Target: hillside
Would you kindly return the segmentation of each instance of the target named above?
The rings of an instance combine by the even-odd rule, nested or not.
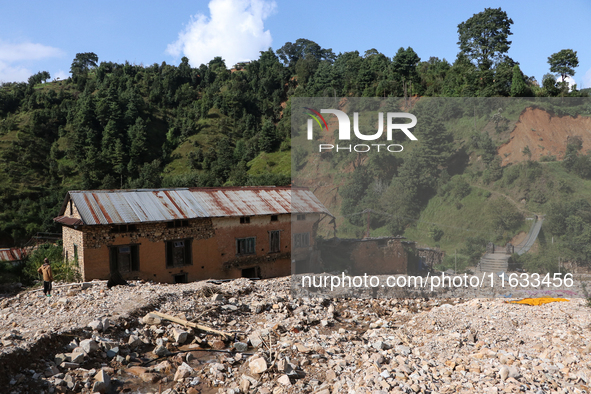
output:
[[[499,148],[498,152],[502,159],[503,166],[524,161],[528,159],[522,152],[527,145],[531,152],[531,160],[538,161],[543,157],[553,156],[558,160],[563,160],[565,153],[568,138],[580,137],[582,142],[582,148],[584,152],[591,149],[591,118],[582,116],[575,117],[567,116],[557,116],[538,108],[528,108],[521,115],[510,135],[510,141]]]
[[[318,185],[309,185],[338,216],[346,204],[346,215],[356,214],[367,207],[392,215],[372,219],[370,231],[383,235],[402,234],[417,228],[413,223],[438,193],[464,194],[444,190],[482,183],[496,192],[500,178],[520,162],[519,151],[528,145],[532,162],[562,159],[559,129],[564,126],[556,122],[575,110],[583,116],[589,112],[580,91],[566,92],[555,84],[538,87],[522,75],[514,61],[508,58],[485,71],[461,54],[453,64],[435,57],[423,62],[410,48],[400,50],[393,58],[375,51],[335,54],[310,40],[300,39],[275,51],[267,50],[238,73],[229,71],[221,57],[193,68],[184,57],[177,66],[164,63],[144,66],[106,62],[75,69],[70,79],[43,83],[33,75],[28,83],[7,83],[0,88],[0,246],[22,245],[38,232],[58,232],[60,228],[53,223],[67,189],[94,189],[240,185],[289,185],[291,161],[300,169],[324,174]],[[492,100],[483,107],[473,104],[468,97],[441,105],[447,132],[442,139],[432,134],[430,146],[418,147],[411,162],[400,157],[382,162],[380,158],[361,155],[350,161],[328,154],[313,162],[300,150],[290,131],[294,99],[305,97],[333,97],[326,102],[333,106],[336,97],[388,97],[393,106],[403,96],[405,105],[419,103],[424,96],[486,96]],[[539,97],[528,107],[551,114],[549,128],[557,133],[553,138],[538,135],[544,128],[523,115],[517,98],[507,103],[513,81],[523,81],[527,93]],[[574,153],[567,161],[569,175],[587,178],[584,153],[589,143],[584,133],[572,132]],[[349,175],[357,171],[365,186],[378,191],[367,196],[368,205],[360,199],[343,198]],[[343,235],[363,236],[365,225],[359,216],[352,220],[337,217]],[[561,96],[560,100],[583,100],[562,110],[559,104],[543,102],[551,96]],[[541,183],[533,189],[502,193],[520,199],[519,193],[543,193]],[[383,208],[386,190],[398,212]],[[422,181],[409,174],[424,165]],[[505,229],[494,236],[509,239],[512,229]],[[462,227],[455,223],[435,222],[434,226]],[[573,120],[569,127],[583,127],[580,120]],[[408,76],[412,76],[412,96],[408,92]],[[405,64],[405,55],[412,55],[413,64]],[[482,76],[478,79],[462,79],[461,75]],[[395,190],[413,191],[414,197]],[[408,232],[425,244],[428,240]],[[426,157],[437,154],[433,163]],[[328,143],[335,136],[324,136]],[[579,186],[573,179],[575,194]]]
[[[523,258],[522,265],[529,260],[548,263],[559,256],[581,262],[587,259],[584,244],[587,238],[591,181],[591,157],[584,153],[590,142],[591,108],[588,102],[575,99],[547,99],[543,101],[514,99],[434,99],[424,98],[416,101],[410,111],[418,115],[419,123],[415,129],[419,142],[406,144],[404,153],[392,155],[372,153],[340,154],[334,151],[319,153],[308,150],[306,158],[292,173],[298,184],[310,187],[320,199],[336,216],[336,228],[329,221],[322,222],[318,233],[324,237],[365,237],[369,226],[370,236],[403,235],[423,246],[441,248],[447,255],[448,262],[457,252],[462,267],[474,265],[489,241],[502,245],[508,242],[518,243],[533,222],[525,219],[540,215],[549,216],[534,252]],[[310,146],[296,128],[291,142],[298,157]],[[581,216],[583,222],[575,228],[565,224],[569,211]],[[323,133],[313,143],[336,144],[335,135]],[[346,112],[351,105],[358,109],[360,105],[350,99],[340,102],[340,108]],[[331,117],[327,126],[333,131],[338,126]],[[378,119],[374,111],[363,115],[370,119]],[[435,118],[422,127],[420,121]],[[533,135],[540,144],[533,148]],[[566,242],[546,242],[563,238]],[[452,107],[460,110],[450,115]],[[524,149],[530,145],[530,154]],[[465,111],[465,107],[478,109]]]

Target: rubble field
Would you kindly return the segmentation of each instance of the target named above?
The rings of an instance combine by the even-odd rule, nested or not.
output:
[[[305,297],[294,298],[290,291],[290,277],[256,281],[245,279],[211,283],[207,281],[172,285],[137,282],[108,289],[105,282],[54,288],[53,297],[46,297],[40,292],[26,292],[0,299],[0,393],[205,393],[256,393],[260,394],[301,393],[331,394],[336,393],[376,394],[391,393],[589,393],[591,384],[591,310],[584,298],[535,306],[504,303],[504,299],[337,299]]]

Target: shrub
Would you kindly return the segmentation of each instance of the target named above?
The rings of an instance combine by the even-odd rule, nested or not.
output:
[[[63,249],[62,242],[59,241],[55,244],[47,243],[40,246],[36,249],[27,257],[24,273],[30,280],[42,279],[38,273],[37,270],[43,263],[43,259],[47,257],[50,261],[54,277],[54,281],[59,281],[72,282],[80,280],[79,268],[76,263],[64,261],[63,256]]]

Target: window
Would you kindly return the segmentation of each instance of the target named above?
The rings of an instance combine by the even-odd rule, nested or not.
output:
[[[167,222],[167,228],[173,228],[184,227],[188,227],[189,225],[189,224],[188,220],[172,220],[174,221]]]
[[[139,271],[139,245],[125,245],[123,246],[114,246],[110,247],[110,261],[111,271],[118,271],[121,273],[126,273],[134,271]]]
[[[307,233],[300,233],[294,234],[294,247],[296,248],[300,248],[309,247],[310,245],[310,235],[307,231]]]
[[[278,215],[271,215],[271,219],[269,219],[273,222],[274,221],[278,221]]]
[[[125,224],[121,225],[115,225],[111,230],[112,233],[122,233],[133,232],[137,231],[137,229],[136,225],[132,224]]]
[[[242,224],[246,224],[250,223],[250,218],[249,216],[245,216],[240,218],[240,223]]]
[[[69,211],[71,217],[73,214],[73,204],[72,200],[70,200],[69,205]]]
[[[297,216],[297,220],[299,221],[301,220],[305,220],[306,216],[305,214],[298,214]]]
[[[269,251],[270,253],[279,252],[280,250],[280,231],[276,230],[277,231],[269,231]]]
[[[249,237],[247,238],[237,238],[236,241],[236,254],[239,255],[251,254],[255,254],[256,241],[256,237]]]
[[[175,240],[166,242],[166,267],[169,268],[176,267],[180,267],[188,265],[192,265],[192,258],[191,247],[192,239],[185,239],[181,240]]]

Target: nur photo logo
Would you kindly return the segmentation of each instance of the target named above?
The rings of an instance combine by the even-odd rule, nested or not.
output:
[[[410,130],[412,128],[417,125],[417,119],[415,115],[409,113],[397,112],[386,112],[386,122],[384,122],[384,112],[378,112],[378,128],[376,132],[372,134],[364,134],[360,131],[359,122],[359,112],[353,112],[353,132],[356,139],[364,141],[377,141],[383,136],[385,127],[387,141],[393,141],[394,131],[399,130],[403,132],[407,138],[413,141],[418,140]],[[338,125],[338,141],[351,141],[351,119],[344,111],[333,109],[320,109],[320,112],[309,107],[303,107],[311,118],[307,120],[307,140],[314,140],[313,131],[315,121],[321,129],[329,130],[328,124],[322,114],[331,114],[337,117]],[[395,153],[403,151],[403,146],[399,144],[369,144],[341,145],[337,144],[318,144],[319,152],[335,150],[337,152],[353,152],[363,153],[375,149],[379,152],[383,148],[389,152]],[[399,123],[394,120],[409,119],[410,123]]]

